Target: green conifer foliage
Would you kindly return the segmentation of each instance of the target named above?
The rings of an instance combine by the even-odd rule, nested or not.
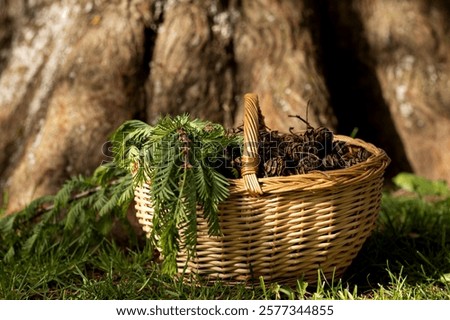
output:
[[[111,137],[113,160],[98,167],[91,177],[78,176],[68,180],[56,195],[43,197],[34,201],[21,212],[1,219],[0,224],[0,241],[8,242],[10,249],[3,259],[12,260],[16,254],[38,254],[49,250],[57,244],[73,245],[74,234],[77,238],[76,245],[87,243],[97,237],[103,237],[110,232],[113,220],[119,218],[122,222],[126,222],[126,213],[134,197],[134,188],[148,182],[151,187],[151,200],[154,212],[151,240],[162,252],[164,259],[162,270],[168,274],[173,274],[177,271],[176,256],[183,245],[191,257],[195,252],[197,227],[197,213],[202,212],[209,225],[209,234],[220,235],[218,216],[219,204],[229,196],[228,180],[222,173],[232,176],[233,169],[227,167],[229,155],[226,150],[240,150],[242,143],[242,135],[228,134],[221,125],[197,119],[192,120],[187,114],[173,117],[168,116],[160,119],[154,127],[141,121],[135,120],[128,121],[118,128]]]
[[[139,185],[145,182],[149,183],[151,187],[151,201],[154,208],[153,227],[150,237],[162,251],[164,258],[163,271],[172,274],[176,272],[176,255],[182,243],[188,251],[191,256],[195,251],[197,226],[197,207],[201,207],[204,216],[208,223],[210,235],[219,235],[218,209],[219,203],[225,200],[229,195],[227,178],[217,169],[224,170],[226,151],[231,146],[239,148],[243,138],[236,135],[227,134],[224,128],[220,125],[195,119],[191,120],[187,114],[181,116],[161,118],[154,128],[139,121],[130,121],[121,126],[113,136],[113,140],[117,149],[115,161],[119,165],[133,173],[134,186]],[[181,229],[186,230],[181,235]]]

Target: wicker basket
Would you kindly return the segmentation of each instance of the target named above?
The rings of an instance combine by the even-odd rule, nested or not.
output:
[[[246,94],[245,99],[244,132],[243,179],[230,179],[230,196],[220,207],[220,225],[223,237],[209,237],[206,222],[199,213],[196,257],[186,263],[187,257],[183,251],[179,254],[177,260],[180,273],[200,275],[210,281],[221,280],[228,284],[259,281],[261,275],[267,282],[293,283],[300,278],[313,283],[317,280],[318,269],[321,269],[326,277],[340,277],[355,257],[374,227],[379,212],[384,171],[390,160],[383,150],[363,141],[344,136],[336,135],[335,139],[344,141],[353,146],[366,149],[371,155],[368,160],[345,169],[322,172],[318,171],[307,174],[256,179],[256,176],[258,129],[260,111],[256,94]],[[145,232],[150,233],[153,213],[147,184],[135,190],[137,217]]]

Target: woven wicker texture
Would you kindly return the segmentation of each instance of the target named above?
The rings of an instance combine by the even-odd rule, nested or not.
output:
[[[186,263],[187,257],[182,251],[177,258],[180,273],[200,275],[211,282],[220,279],[230,284],[241,282],[258,282],[261,275],[265,281],[289,284],[300,278],[313,283],[317,278],[318,269],[322,270],[326,277],[340,277],[355,257],[375,226],[380,206],[384,171],[390,160],[383,150],[361,140],[343,136],[335,135],[335,139],[345,141],[351,146],[367,149],[371,154],[367,161],[345,169],[322,172],[318,171],[300,175],[257,179],[254,171],[255,155],[257,158],[256,139],[260,114],[257,97],[253,95],[246,95],[245,100],[244,133],[245,148],[250,146],[246,153],[248,165],[242,179],[230,179],[230,197],[220,205],[220,225],[223,236],[217,237],[208,236],[206,220],[202,218],[201,209],[198,210],[198,228],[196,257]],[[137,216],[145,232],[149,235],[152,225],[153,210],[151,204],[149,186],[145,184],[135,190],[135,197]]]

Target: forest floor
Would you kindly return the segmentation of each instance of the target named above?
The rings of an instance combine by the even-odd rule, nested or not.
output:
[[[118,243],[106,238],[96,243],[79,244],[77,237],[67,242],[50,244],[44,253],[0,262],[0,299],[9,299],[177,299],[450,299],[450,197],[425,196],[419,193],[386,191],[383,195],[382,207],[377,227],[341,280],[320,279],[317,286],[298,281],[296,286],[290,287],[262,282],[249,288],[243,285],[227,286],[220,282],[207,286],[199,286],[184,283],[178,279],[161,275],[158,264],[153,262],[152,251],[145,241],[131,240],[127,243]],[[8,248],[0,243],[0,257],[5,257]]]

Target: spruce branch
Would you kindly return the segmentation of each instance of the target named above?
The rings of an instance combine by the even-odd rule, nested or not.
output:
[[[134,189],[144,183],[149,183],[151,203],[154,209],[153,226],[150,235],[151,242],[160,248],[164,257],[162,271],[169,274],[175,273],[177,269],[176,259],[178,252],[182,249],[188,253],[188,258],[195,256],[197,236],[197,218],[200,211],[207,221],[210,235],[221,235],[218,215],[219,204],[229,196],[228,181],[223,174],[228,172],[228,176],[232,176],[231,171],[225,165],[230,162],[228,151],[242,146],[242,135],[228,134],[221,125],[192,118],[185,114],[175,117],[166,116],[160,119],[154,127],[137,120],[126,121],[111,135],[113,161],[100,165],[90,177],[79,176],[69,179],[55,195],[43,197],[35,200],[22,211],[12,216],[0,219],[0,240],[9,247],[4,259],[11,260],[19,253],[24,254],[38,253],[54,249],[56,244],[64,243],[69,246],[92,242],[95,237],[105,236],[111,228],[112,221],[117,217],[123,221],[129,206],[134,196]],[[77,237],[77,241],[73,241],[73,236]]]
[[[228,180],[218,170],[219,166],[223,171],[225,162],[225,152],[227,148],[239,147],[242,140],[235,135],[227,134],[224,128],[220,125],[197,119],[191,119],[187,114],[174,117],[167,116],[160,119],[154,127],[147,125],[134,123],[122,127],[126,132],[115,136],[127,136],[126,143],[120,142],[123,147],[119,153],[125,157],[124,166],[135,168],[134,175],[134,184],[137,186],[144,182],[149,183],[151,200],[154,212],[150,237],[161,249],[164,258],[163,271],[172,274],[176,269],[176,253],[183,247],[190,258],[195,255],[195,251],[197,235],[197,216],[200,211],[208,223],[210,235],[220,235],[218,212],[220,203],[228,197]],[[129,166],[130,162],[138,163],[137,167]],[[138,133],[144,129],[149,135]],[[134,132],[127,131],[132,125]],[[136,146],[140,151],[132,151]]]

